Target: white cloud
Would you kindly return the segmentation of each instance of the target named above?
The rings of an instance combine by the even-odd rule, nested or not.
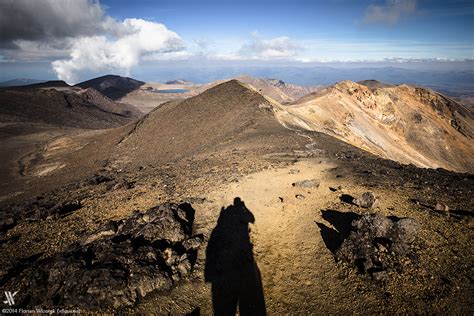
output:
[[[381,23],[388,24],[392,25],[397,23],[402,15],[412,14],[416,12],[416,0],[386,0],[385,5],[369,5],[365,13],[364,20],[365,23]]]
[[[271,39],[267,40],[260,37],[256,31],[252,32],[253,38],[251,42],[243,45],[238,54],[251,59],[281,59],[288,58],[296,56],[301,49],[301,47],[295,43],[288,37],[284,36]]]
[[[202,50],[206,50],[210,47],[212,43],[213,42],[208,39],[200,38],[193,40],[193,44],[199,49]]]
[[[184,45],[179,35],[168,29],[165,25],[140,19],[127,19],[120,21],[108,16],[98,0],[43,0],[39,1],[23,0],[0,0],[0,54],[8,61],[53,61],[52,66],[58,77],[69,82],[75,82],[81,72],[88,72],[113,71],[119,73],[126,74],[144,58],[160,60],[170,60],[183,58],[184,54],[176,53],[183,50]]]
[[[125,74],[129,74],[131,68],[137,65],[144,56],[162,54],[164,55],[179,51],[183,49],[183,43],[180,37],[174,32],[166,28],[165,25],[139,19],[125,19],[121,26],[123,33],[112,40],[104,35],[78,38],[72,46],[69,59],[53,61],[52,65],[59,78],[68,82],[75,82],[77,78],[77,73],[84,70],[90,70],[94,71],[101,70],[111,70]]]
[[[191,58],[195,57],[196,55],[188,51],[184,50],[176,50],[178,51],[173,51],[164,53],[162,52],[158,52],[150,54],[145,55],[142,59],[145,61],[177,61],[188,60]]]

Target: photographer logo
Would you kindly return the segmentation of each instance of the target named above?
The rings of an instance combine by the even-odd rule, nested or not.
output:
[[[2,302],[11,306],[15,304],[14,298],[18,291],[13,293],[9,291],[6,291],[4,292],[7,299],[4,301]]]

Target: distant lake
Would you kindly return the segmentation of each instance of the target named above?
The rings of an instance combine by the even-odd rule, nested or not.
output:
[[[158,93],[183,93],[188,92],[191,90],[185,89],[170,89],[158,90],[154,89],[153,92]]]

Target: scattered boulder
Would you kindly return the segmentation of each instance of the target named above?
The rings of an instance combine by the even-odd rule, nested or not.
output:
[[[300,172],[300,170],[298,169],[290,169],[289,172],[289,174],[299,174]]]
[[[107,190],[121,190],[119,189],[127,190],[133,188],[133,186],[134,186],[132,182],[130,182],[123,178],[121,178],[117,180],[112,180],[106,184],[108,185],[106,186]]]
[[[449,212],[449,206],[442,202],[437,202],[436,207],[435,205],[435,209],[436,211]]]
[[[417,124],[418,124],[422,123],[423,119],[422,115],[418,112],[413,112],[412,115],[413,121]]]
[[[16,220],[12,217],[3,217],[5,218],[0,218],[0,232],[5,232],[16,226]]]
[[[81,208],[82,204],[79,200],[65,201],[41,200],[43,199],[30,203],[9,205],[7,209],[3,210],[0,210],[0,233],[3,233],[11,229],[23,221],[38,221],[48,219],[55,219],[64,217]]]
[[[94,174],[91,178],[86,181],[87,184],[92,185],[97,185],[106,182],[108,182],[114,180],[110,177],[105,175],[99,174]]]
[[[336,258],[353,266],[361,273],[370,275],[376,280],[383,280],[388,276],[386,272],[398,271],[402,266],[406,258],[412,259],[416,258],[415,253],[412,246],[415,241],[420,228],[418,222],[411,218],[397,219],[393,219],[376,214],[370,215],[364,215],[352,222],[352,229],[349,235],[335,252]]]
[[[305,196],[301,194],[296,194],[295,196],[296,198],[301,200],[305,199]]]
[[[309,180],[306,180],[298,181],[292,184],[293,187],[304,188],[319,188],[320,184],[320,181],[317,179],[313,179]]]
[[[76,201],[68,202],[60,202],[53,206],[53,207],[48,209],[44,212],[40,216],[41,219],[48,218],[46,219],[56,218],[60,217],[65,216],[81,208],[82,206],[81,202],[77,200]]]
[[[355,205],[365,208],[372,208],[375,204],[377,200],[373,193],[371,192],[366,192],[362,194],[361,197],[357,198],[352,201]]]
[[[46,307],[71,307],[85,309],[103,309],[133,306],[138,299],[155,290],[169,290],[175,282],[191,273],[197,257],[197,251],[203,240],[203,235],[192,235],[194,211],[190,204],[177,204],[165,203],[150,209],[142,213],[137,211],[126,219],[108,222],[95,232],[84,236],[82,240],[64,252],[52,257],[36,261],[18,270],[15,265],[10,269],[19,273],[6,273],[9,278],[3,278],[3,283],[16,289],[21,293],[18,306],[23,307],[41,306]]]

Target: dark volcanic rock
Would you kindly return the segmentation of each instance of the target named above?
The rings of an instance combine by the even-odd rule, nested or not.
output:
[[[401,263],[404,258],[414,258],[414,253],[412,249],[412,245],[416,238],[419,227],[418,223],[414,219],[406,218],[395,221],[387,217],[382,216],[375,214],[370,215],[364,215],[352,222],[352,230],[348,236],[336,252],[336,257],[341,260],[348,263],[357,268],[360,273],[371,275],[374,279],[381,280],[386,277],[386,272],[398,270],[401,266]]]
[[[51,208],[47,210],[40,215],[41,220],[42,219],[47,218],[56,218],[67,215],[81,208],[82,206],[80,201],[73,201],[71,202],[60,202],[55,205]]]
[[[78,200],[71,201],[49,201],[35,202],[17,205],[11,205],[0,210],[0,233],[4,233],[16,226],[19,223],[23,221],[38,221],[48,219],[54,219],[64,217],[81,208],[83,204]]]
[[[134,184],[123,178],[121,178],[117,180],[113,180],[107,183],[107,187],[106,185],[107,190],[121,190],[119,189],[127,190],[133,188]]]
[[[98,174],[94,174],[90,179],[86,181],[86,184],[92,185],[96,185],[102,183],[112,181],[113,179],[105,175]]]
[[[0,230],[1,232],[5,232],[12,228],[17,224],[15,219],[11,217],[6,217],[4,218],[0,218]]]
[[[138,299],[155,290],[168,290],[177,281],[191,272],[196,260],[197,251],[203,240],[202,236],[192,236],[192,228],[194,217],[194,210],[190,204],[173,204],[167,203],[152,208],[143,213],[136,212],[127,219],[109,222],[92,234],[85,236],[82,241],[67,251],[53,257],[34,262],[20,273],[4,273],[9,279],[2,278],[2,285],[6,284],[15,288],[21,293],[19,306],[30,307],[40,306],[45,307],[72,307],[84,309],[103,309],[134,305]],[[11,271],[18,271],[17,267],[13,266]]]
[[[358,206],[365,208],[370,208],[374,206],[376,202],[376,199],[373,193],[371,192],[366,192],[362,194],[360,198],[357,198],[353,200],[353,203]]]

